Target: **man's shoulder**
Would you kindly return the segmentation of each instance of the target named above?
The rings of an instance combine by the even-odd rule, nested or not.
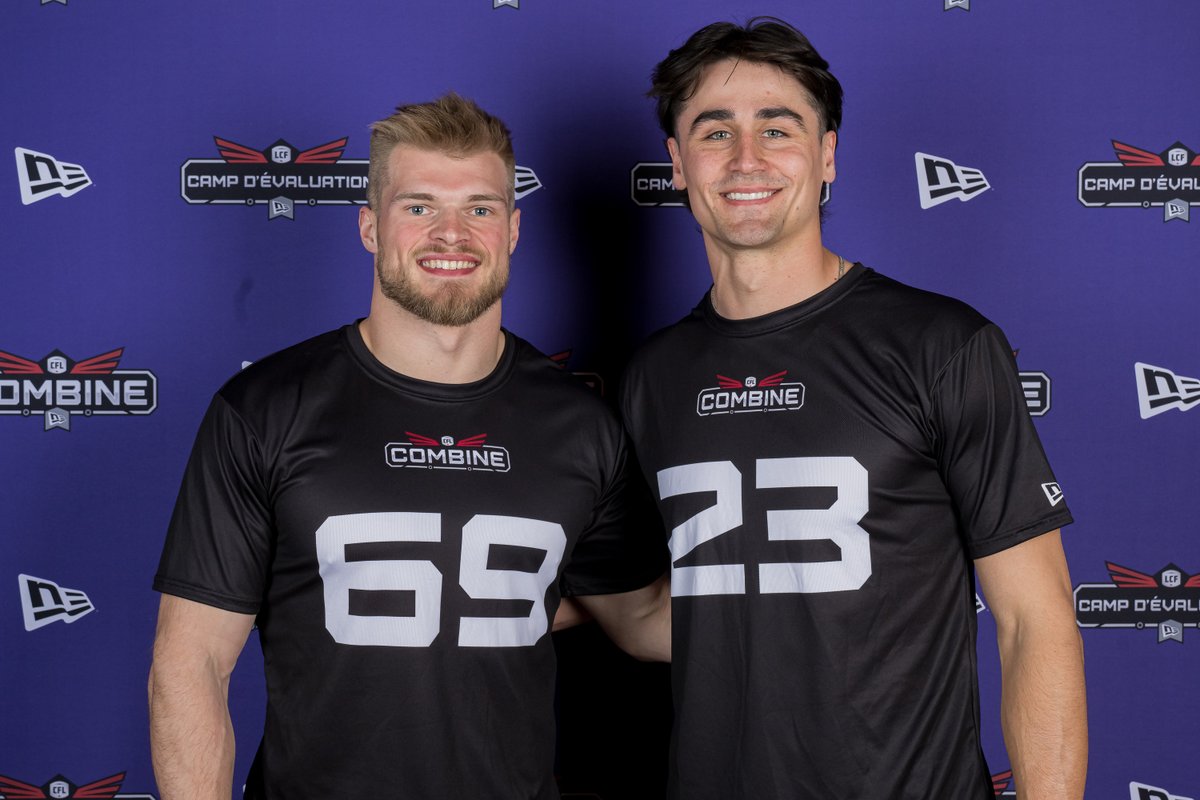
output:
[[[323,333],[270,354],[245,365],[243,369],[227,381],[217,392],[225,401],[236,407],[248,404],[259,404],[279,395],[293,392],[299,387],[313,380],[322,378],[332,360],[341,357],[344,352],[345,327]]]
[[[510,332],[510,336],[516,350],[513,382],[519,391],[534,393],[557,402],[561,402],[589,413],[609,414],[609,410],[599,391],[588,383],[585,377],[578,375],[566,368],[565,358],[548,356],[529,342]]]
[[[704,330],[704,324],[697,311],[694,310],[679,320],[650,334],[639,346],[629,360],[627,370],[641,368],[653,363],[665,360],[674,361],[679,359],[682,353],[689,352],[694,345],[695,337]]]
[[[874,325],[898,337],[910,336],[920,341],[932,335],[964,340],[969,338],[981,329],[991,324],[990,320],[966,302],[950,296],[906,284],[870,269],[863,277],[856,290],[847,297],[852,302],[847,312],[862,325]]]

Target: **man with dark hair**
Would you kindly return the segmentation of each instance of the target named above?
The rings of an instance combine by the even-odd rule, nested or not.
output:
[[[247,798],[558,798],[553,775],[555,652],[547,634],[561,595],[574,595],[621,645],[640,658],[670,659],[662,538],[645,535],[657,514],[632,461],[619,423],[596,396],[501,326],[501,303],[521,214],[513,206],[514,159],[505,125],[468,100],[451,94],[433,103],[405,106],[372,127],[369,204],[359,215],[360,241],[376,257],[370,316],[261,360],[230,380],[211,402],[189,462],[154,585],[163,594],[149,687],[153,762],[163,799],[231,797],[234,745],[227,700],[230,673],[254,623],[264,652],[268,701],[265,732],[245,788]]]
[[[1086,727],[1081,647],[1058,528],[1071,520],[1027,413],[1011,349],[997,327],[959,301],[904,286],[823,247],[819,209],[823,186],[835,180],[835,151],[841,119],[841,86],[807,39],[788,24],[760,17],[743,27],[723,22],[701,29],[656,67],[652,85],[678,188],[685,190],[705,243],[714,285],[688,317],[650,339],[629,367],[621,395],[622,413],[671,535],[675,720],[670,796],[681,800],[990,799],[994,795],[982,751],[975,657],[975,573],[996,619],[1003,674],[1002,724],[1022,800],[1081,798],[1086,764]]]

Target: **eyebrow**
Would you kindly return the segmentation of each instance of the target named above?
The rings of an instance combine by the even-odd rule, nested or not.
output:
[[[424,202],[434,202],[436,199],[434,195],[428,193],[402,192],[394,195],[393,200],[412,200]],[[506,199],[504,196],[495,194],[473,194],[466,199],[468,203],[488,202],[505,203]]]
[[[760,120],[781,119],[790,119],[803,129],[807,128],[805,121],[799,113],[785,106],[776,106],[759,109],[755,114],[755,118]],[[721,122],[733,121],[734,117],[733,112],[727,109],[713,109],[701,112],[691,124],[689,128],[689,133],[694,133],[697,127],[705,123],[714,121]]]

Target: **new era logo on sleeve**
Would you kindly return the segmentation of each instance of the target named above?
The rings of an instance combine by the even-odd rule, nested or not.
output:
[[[918,152],[914,155],[919,188],[921,209],[927,209],[955,198],[962,202],[972,199],[980,193],[990,188],[990,185],[980,170],[959,166],[947,159]]]
[[[1047,498],[1051,506],[1056,506],[1064,499],[1064,494],[1058,483],[1054,482],[1042,483],[1041,487]]]
[[[1185,411],[1190,410],[1200,403],[1200,379],[1181,376],[1167,369],[1139,362],[1135,366],[1140,413],[1143,420],[1171,409]]]
[[[91,180],[81,165],[62,162],[47,154],[18,147],[14,149],[22,203],[28,205],[54,195],[69,197],[93,184]]]
[[[76,621],[96,609],[84,592],[60,586],[54,582],[21,573],[19,582],[25,629],[31,631],[57,621],[69,623]]]

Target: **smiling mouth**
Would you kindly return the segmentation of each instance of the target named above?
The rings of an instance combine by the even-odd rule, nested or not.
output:
[[[738,201],[749,201],[765,199],[775,194],[778,190],[763,190],[765,191],[745,192],[728,192],[722,193],[723,197],[729,200]]]
[[[436,257],[428,257],[417,260],[418,265],[427,271],[438,272],[457,272],[475,269],[479,264],[478,260],[471,259]]]

